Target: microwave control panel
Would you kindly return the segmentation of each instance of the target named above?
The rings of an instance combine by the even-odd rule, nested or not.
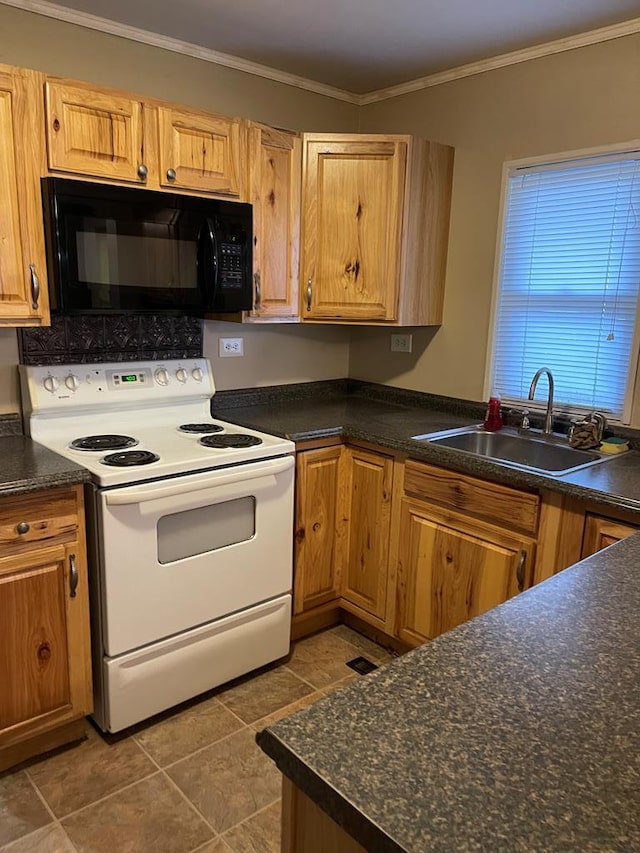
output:
[[[218,262],[218,279],[220,287],[225,290],[242,288],[244,277],[244,247],[242,243],[228,243],[222,242],[220,248]]]

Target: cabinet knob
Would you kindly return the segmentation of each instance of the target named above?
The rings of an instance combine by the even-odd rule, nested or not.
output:
[[[19,523],[18,524],[16,528],[17,533],[21,535],[26,534],[30,529],[30,524],[24,521]]]
[[[140,164],[138,167],[137,172],[140,179],[144,180],[147,178],[148,174],[148,169],[145,164]]]
[[[175,170],[171,168],[170,167],[167,171],[166,176],[168,180],[173,181],[176,179],[177,175]]]
[[[39,301],[40,291],[40,282],[36,270],[36,266],[32,263],[29,267],[30,271],[32,306],[33,310],[37,310]]]

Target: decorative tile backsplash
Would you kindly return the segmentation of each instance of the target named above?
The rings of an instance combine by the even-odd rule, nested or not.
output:
[[[118,314],[112,315],[62,316],[52,315],[50,327],[20,329],[18,334],[21,363],[31,365],[135,361],[201,357],[203,352],[203,321],[192,317],[156,315]]]

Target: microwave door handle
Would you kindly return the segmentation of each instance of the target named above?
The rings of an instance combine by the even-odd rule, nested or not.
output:
[[[214,307],[218,281],[218,245],[214,220],[210,218],[205,218],[202,224],[198,238],[198,257],[200,270],[199,283],[203,296],[205,308],[210,309]]]

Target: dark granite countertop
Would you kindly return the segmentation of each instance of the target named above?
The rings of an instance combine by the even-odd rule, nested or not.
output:
[[[24,493],[53,487],[73,485],[90,481],[89,472],[84,467],[77,465],[25,436],[0,433],[0,496],[17,495]]]
[[[443,853],[481,851],[589,853],[640,850],[640,685],[638,672],[640,589],[637,579],[640,539],[640,533],[595,555],[258,734],[258,743],[288,777],[368,850]]]
[[[640,452],[630,451],[592,467],[559,477],[521,471],[499,463],[428,443],[412,440],[412,436],[481,422],[483,411],[480,405],[472,403],[451,404],[449,400],[390,388],[386,390],[387,398],[381,397],[380,386],[373,387],[371,396],[366,397],[366,385],[355,393],[335,393],[331,383],[317,383],[319,393],[297,397],[277,389],[256,390],[247,395],[221,392],[214,397],[212,405],[214,416],[251,428],[286,437],[298,443],[317,438],[335,436],[368,442],[404,453],[409,457],[508,484],[536,489],[544,488],[618,508],[640,512]]]

